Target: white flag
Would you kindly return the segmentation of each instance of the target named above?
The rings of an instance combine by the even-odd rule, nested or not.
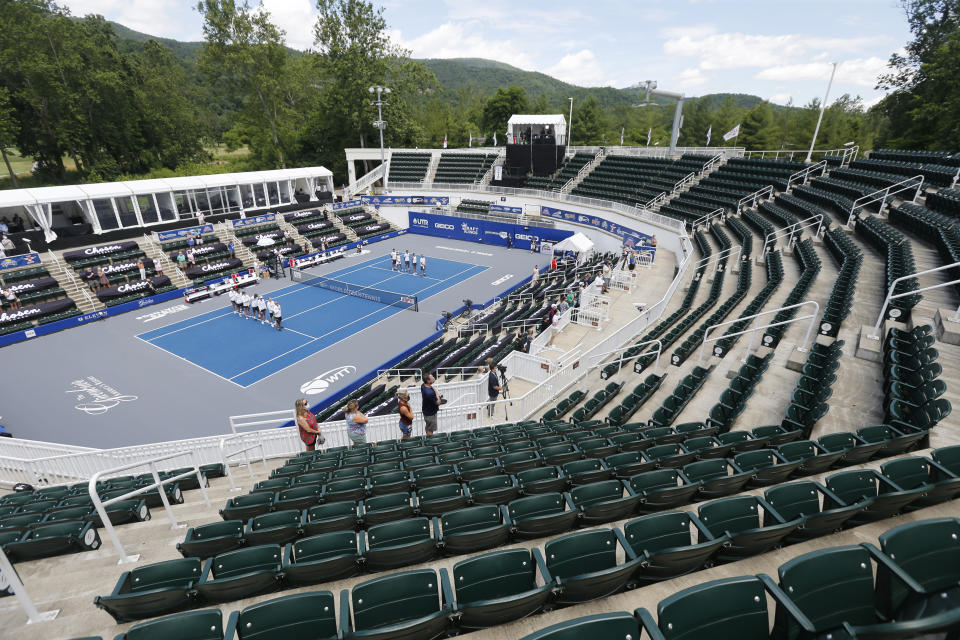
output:
[[[648,133],[646,145],[649,146],[651,140],[652,128],[648,128]]]
[[[497,134],[495,131],[493,138],[493,146],[496,147],[498,146],[497,139]]]
[[[470,132],[469,137],[468,147],[472,147],[472,132]]]
[[[739,124],[726,133],[723,137],[724,141],[728,141],[732,138],[736,138],[739,134],[740,124]]]
[[[712,132],[712,124],[708,127],[708,131],[706,135],[706,146],[709,146]]]
[[[620,146],[623,146],[625,128],[622,128],[621,132],[620,141]]]
[[[447,135],[445,134],[444,140],[443,143],[443,148],[446,149],[448,145]]]

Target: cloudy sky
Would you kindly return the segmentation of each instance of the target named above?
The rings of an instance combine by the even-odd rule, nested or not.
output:
[[[781,104],[792,98],[797,105],[824,94],[832,60],[840,63],[832,94],[860,95],[869,106],[882,96],[873,88],[891,53],[900,49],[910,37],[898,0],[618,0],[569,1],[563,0],[377,0],[383,8],[393,38],[419,58],[479,57],[496,59],[527,70],[540,71],[577,85],[626,87],[647,79],[657,80],[661,89],[695,95],[717,92],[751,93]],[[201,21],[193,0],[63,0],[74,14],[99,13],[138,31],[181,40],[202,40]],[[303,49],[311,46],[315,6],[311,0],[262,0],[292,47]]]

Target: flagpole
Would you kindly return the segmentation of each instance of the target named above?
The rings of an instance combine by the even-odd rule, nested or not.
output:
[[[838,66],[836,62],[832,62],[833,66],[824,99],[821,105],[820,111],[811,143],[805,162],[810,163],[821,123],[824,113],[834,78],[835,72]]]

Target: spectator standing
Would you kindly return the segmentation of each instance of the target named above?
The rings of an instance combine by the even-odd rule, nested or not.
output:
[[[602,278],[603,284],[602,293],[607,293],[609,288],[612,272],[610,265],[609,260],[604,262],[602,269]]]
[[[356,400],[350,400],[347,405],[345,413],[345,418],[348,429],[348,436],[354,446],[360,446],[366,443],[366,431],[367,417],[360,411]]]
[[[237,292],[235,288],[231,288],[228,292],[228,297],[231,303],[232,311],[233,313],[237,313],[238,309],[237,298]]]
[[[3,235],[1,241],[0,239],[0,244],[5,252],[10,252],[15,251],[15,246],[12,240],[7,235]]]
[[[323,444],[325,441],[318,426],[316,418],[309,410],[307,406],[307,401],[304,397],[295,401],[295,408],[296,420],[299,430],[300,439],[304,442],[307,451],[314,451],[316,443]]]
[[[84,271],[81,274],[81,279],[86,281],[91,290],[95,292],[98,288],[98,279],[96,275],[90,267],[86,267]]]
[[[537,284],[537,283],[539,279],[540,272],[538,267],[534,265],[531,278],[531,284]]]
[[[413,413],[409,403],[409,393],[404,391],[397,392],[399,420],[399,428],[402,435],[402,439],[407,439],[411,437],[412,433]]]
[[[512,249],[513,243],[513,238],[511,234],[507,234],[507,246],[508,250]]]
[[[274,303],[272,298],[266,298],[266,306],[267,320],[269,325],[272,326],[274,325]]]
[[[437,418],[437,414],[439,410],[439,398],[437,392],[432,386],[435,379],[432,374],[428,374],[421,385],[422,404],[421,408],[425,423],[425,431],[426,435],[432,435],[438,430]]]
[[[235,246],[232,240],[229,240],[227,246],[230,258],[235,258]]]
[[[154,257],[153,260],[153,265],[155,272],[156,276],[163,276],[163,267],[162,262],[160,257]]]
[[[426,258],[424,254],[421,254],[420,259],[420,274],[421,276],[425,276],[426,270]]]
[[[250,313],[252,298],[250,294],[246,292],[242,293],[243,317],[246,318],[250,318]]]
[[[556,256],[553,256],[551,263],[551,270],[556,270],[558,265]]]
[[[635,251],[631,251],[628,257],[628,268],[631,272],[635,270],[637,256]]]
[[[551,336],[549,341],[548,346],[552,347],[554,342],[555,338],[559,332],[559,322],[561,313],[559,309],[554,303],[553,308],[553,312],[551,316]]]
[[[137,263],[137,267],[139,271],[140,276],[140,280],[146,280],[146,269],[142,259],[138,259]]]
[[[193,249],[188,249],[186,253],[186,258],[191,267],[196,265],[196,258]]]
[[[0,234],[6,234],[9,230],[7,222],[7,218],[4,216],[0,221]]]
[[[487,411],[488,417],[493,418],[495,410],[495,404],[499,396],[501,388],[499,380],[494,362],[492,358],[487,358],[486,362],[488,375],[488,400]]]
[[[10,310],[16,310],[20,308],[19,300],[15,292],[12,287],[9,287],[5,289],[0,289],[0,291]]]
[[[534,330],[532,327],[527,330],[523,351],[526,353],[530,353],[530,352],[534,338]]]
[[[196,242],[194,236],[193,232],[189,232],[188,235],[187,242],[188,250],[192,249],[195,245]]]
[[[278,331],[282,330],[281,320],[282,318],[282,311],[281,306],[279,301],[274,301],[274,311],[275,325]]]
[[[98,268],[98,276],[100,288],[104,288],[109,286],[109,281],[108,277],[105,273],[102,268]]]

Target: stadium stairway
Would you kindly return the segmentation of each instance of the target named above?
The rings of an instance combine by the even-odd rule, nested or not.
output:
[[[164,269],[164,274],[170,277],[172,284],[178,288],[191,287],[192,283],[176,266],[162,250],[159,244],[155,242],[148,236],[138,241],[138,243],[147,256],[151,259],[161,258],[160,259]]]
[[[56,262],[46,254],[41,254],[41,262],[47,269],[51,276],[55,278],[58,284],[75,303],[81,313],[89,313],[103,309],[107,306],[97,298],[95,294],[85,287],[78,275],[74,274],[59,255]]]
[[[502,164],[506,154],[506,147],[501,147],[496,157],[480,181],[480,185],[489,185],[494,177],[494,169],[498,164]]]
[[[244,245],[241,238],[235,236],[232,228],[225,225],[219,227],[214,224],[215,233],[221,243],[233,242],[235,249],[235,256],[242,261],[244,266],[248,267],[253,265],[257,260],[255,255],[251,249]]]
[[[279,227],[285,234],[288,239],[292,239],[295,243],[301,247],[304,252],[308,252],[308,247],[312,246],[310,240],[306,238],[299,233],[294,225],[284,220],[282,215],[278,215],[277,219]]]
[[[727,158],[723,157],[720,161],[716,162],[696,176],[692,181],[683,185],[678,189],[676,189],[667,194],[666,199],[658,203],[651,208],[651,211],[657,212],[663,206],[667,205],[675,198],[680,196],[705,179],[725,164]]]
[[[442,154],[438,152],[432,155],[425,175],[422,182],[424,186],[432,185],[435,178]]]
[[[605,154],[601,151],[577,173],[579,174],[573,178],[567,185],[563,185],[560,191],[567,194],[571,193],[603,160]]]

